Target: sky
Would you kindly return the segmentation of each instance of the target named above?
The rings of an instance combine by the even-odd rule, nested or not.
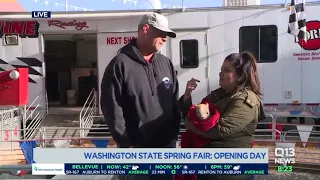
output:
[[[182,6],[182,0],[67,0],[68,5],[66,10],[66,0],[16,0],[24,7],[26,11],[67,11],[65,10],[72,11],[83,11],[106,10],[122,10],[145,9],[151,9],[174,8],[178,8]],[[185,7],[216,7],[222,5],[223,0],[184,0],[183,5]],[[286,0],[260,0],[260,4],[277,4],[284,3]],[[318,1],[320,0],[306,0],[306,2]],[[287,0],[288,3],[292,0]]]

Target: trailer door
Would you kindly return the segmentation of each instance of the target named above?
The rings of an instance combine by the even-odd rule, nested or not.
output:
[[[197,89],[192,93],[193,103],[199,103],[210,91],[209,79],[207,71],[208,64],[207,37],[206,31],[177,31],[177,38],[170,38],[169,43],[169,54],[171,54],[171,58],[178,77],[179,83],[179,96],[183,95],[185,90],[187,81],[193,78],[200,80]]]

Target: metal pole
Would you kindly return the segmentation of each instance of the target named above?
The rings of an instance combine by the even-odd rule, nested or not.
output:
[[[68,11],[68,0],[65,0],[65,11]]]

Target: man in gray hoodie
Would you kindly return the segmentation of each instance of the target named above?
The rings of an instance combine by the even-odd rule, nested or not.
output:
[[[168,28],[168,21],[165,16],[155,13],[147,14],[142,17],[138,26],[138,34],[137,39],[133,39],[130,43],[119,50],[118,55],[115,56],[107,67],[101,85],[101,98],[100,102],[105,121],[111,133],[113,138],[119,147],[131,147],[158,148],[175,147],[180,128],[181,116],[178,106],[179,90],[179,86],[176,74],[172,63],[170,59],[159,53],[163,44],[167,41],[167,36],[175,38],[176,34]],[[134,175],[132,178],[143,180],[144,178],[153,179],[168,179],[164,176],[148,176],[143,177]],[[172,175],[167,177],[172,180]]]

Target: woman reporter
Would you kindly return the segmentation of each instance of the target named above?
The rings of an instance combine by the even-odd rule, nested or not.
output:
[[[245,52],[240,54],[236,53],[231,54],[225,58],[219,74],[220,79],[219,82],[220,88],[213,91],[202,100],[205,102],[214,103],[220,112],[221,116],[217,125],[205,132],[197,130],[191,122],[186,117],[185,122],[186,128],[191,130],[197,134],[212,140],[209,144],[205,145],[204,148],[250,148],[251,146],[255,130],[259,120],[264,119],[265,115],[261,103],[261,97],[260,82],[258,77],[256,60],[250,53]],[[184,94],[179,101],[180,108],[184,117],[187,115],[189,110],[192,105],[192,101],[191,94],[196,88],[199,81],[193,78],[187,82],[187,86]],[[215,175],[202,175],[197,177],[199,180],[212,179],[226,179],[230,180],[235,179],[241,179],[245,180],[253,177],[245,176],[227,176],[223,175],[219,176]]]

